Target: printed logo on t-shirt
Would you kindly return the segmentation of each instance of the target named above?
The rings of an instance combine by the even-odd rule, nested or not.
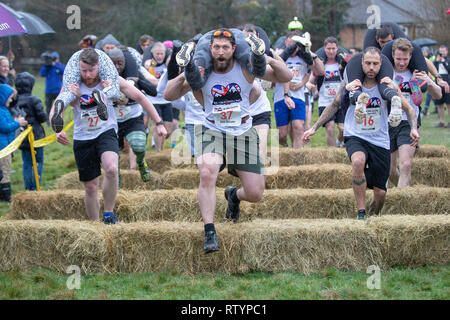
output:
[[[325,73],[325,79],[328,81],[340,81],[340,72],[337,68],[336,70],[326,70]]]
[[[91,96],[85,94],[81,96],[79,100],[81,109],[87,109],[98,106],[94,98]]]
[[[220,85],[214,85],[211,90],[211,93],[213,97],[213,105],[220,105],[234,103],[242,101],[241,93],[241,89],[239,85],[235,83],[231,83],[226,86]]]

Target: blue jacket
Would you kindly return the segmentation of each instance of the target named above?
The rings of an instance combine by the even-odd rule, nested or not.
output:
[[[16,121],[14,121],[7,107],[6,106],[6,102],[13,92],[14,90],[9,86],[4,84],[0,84],[0,150],[4,149],[8,145],[15,139],[15,132],[21,125]]]
[[[55,62],[57,63],[53,66],[49,66],[43,65],[40,71],[40,76],[46,78],[46,86],[45,93],[59,94],[62,86],[62,81],[65,68],[65,65],[59,62]]]

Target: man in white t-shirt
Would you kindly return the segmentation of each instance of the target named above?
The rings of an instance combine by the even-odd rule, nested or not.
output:
[[[344,134],[347,153],[352,165],[352,184],[358,210],[357,218],[361,220],[365,219],[366,215],[365,196],[367,187],[374,190],[374,194],[369,209],[369,214],[379,214],[384,204],[390,169],[390,141],[388,129],[389,122],[397,125],[402,116],[392,112],[389,115],[387,102],[383,100],[377,86],[376,77],[380,69],[382,60],[380,50],[374,47],[369,47],[364,50],[362,58],[362,66],[365,76],[362,85],[359,80],[354,80],[346,86],[346,96]],[[313,127],[304,134],[305,142],[309,141],[311,136],[315,134],[316,130],[337,112],[339,106],[340,94],[345,86],[341,85],[338,95],[324,111]],[[398,104],[390,108],[402,108],[407,114],[411,127],[410,135],[413,140],[412,146],[417,144],[420,137],[417,128],[417,119],[413,108],[408,104],[402,104],[401,97],[393,97],[392,103]],[[357,107],[349,104],[348,92],[361,88],[368,102],[361,113],[356,112]]]
[[[216,183],[219,172],[224,169],[228,161],[228,172],[233,175],[239,177],[242,183],[242,188],[230,187],[225,188],[225,197],[228,201],[226,217],[234,222],[238,221],[240,213],[240,201],[257,202],[261,200],[264,190],[264,176],[260,173],[263,167],[259,155],[259,141],[256,129],[252,128],[252,118],[250,114],[250,105],[258,98],[251,95],[255,76],[251,74],[232,57],[236,47],[236,41],[232,32],[227,29],[219,29],[214,32],[211,38],[210,48],[213,59],[213,69],[202,89],[193,92],[197,100],[205,109],[205,118],[202,129],[195,133],[195,155],[199,170],[200,180],[198,195],[200,209],[205,227],[205,237],[204,252],[209,253],[220,249],[214,225],[214,218],[216,206]],[[263,79],[274,82],[289,82],[292,76],[282,61],[267,57],[266,73]],[[183,74],[169,81],[165,91],[165,98],[172,101],[181,97],[191,89]]]
[[[405,38],[397,38],[392,45],[392,54],[394,61],[394,80],[399,91],[410,105],[413,106],[418,122],[418,129],[420,126],[420,112],[419,107],[415,105],[412,99],[412,87],[418,86],[417,79],[423,79],[428,85],[427,89],[430,95],[435,99],[440,99],[442,95],[440,87],[431,80],[426,73],[411,72],[408,67],[413,51],[413,47],[410,41]],[[399,187],[409,186],[411,182],[411,171],[412,161],[416,148],[410,145],[413,141],[410,135],[411,127],[408,121],[406,113],[402,111],[402,120],[397,127],[389,127],[391,159],[390,179]],[[399,169],[397,169],[397,161],[399,165]]]

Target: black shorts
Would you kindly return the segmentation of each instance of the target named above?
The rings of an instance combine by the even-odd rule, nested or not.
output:
[[[345,123],[345,116],[344,112],[342,108],[339,108],[337,112],[335,114],[335,123],[343,123],[341,124]]]
[[[124,138],[130,133],[136,131],[141,131],[145,133],[145,129],[143,117],[143,113],[140,116],[133,118],[127,120],[123,122],[118,122],[118,134],[119,150],[122,150],[124,146]]]
[[[262,124],[267,124],[269,127],[270,129],[271,125],[271,111],[267,111],[256,115],[252,117],[252,126],[254,126]]]
[[[101,134],[97,138],[90,140],[74,140],[73,147],[74,154],[79,174],[79,180],[83,182],[91,181],[101,175],[101,155],[108,150],[119,154],[118,139],[115,129],[111,129]]]
[[[442,94],[442,98],[438,100],[433,99],[435,105],[440,105],[446,103],[446,104],[450,104],[450,93],[445,93],[444,89],[441,86]],[[450,81],[446,80],[444,81],[448,82],[446,83],[450,85]]]
[[[162,120],[166,122],[172,122],[173,118],[173,110],[172,104],[168,103],[169,104],[154,104],[154,106]]]
[[[172,107],[173,119],[179,120],[180,112],[180,110],[176,108]]]
[[[396,151],[401,145],[408,144],[408,145],[412,143],[413,139],[410,137],[410,133],[411,129],[409,122],[406,120],[402,120],[398,126],[397,127],[393,127],[389,126],[390,145],[390,149],[391,153]]]
[[[390,150],[385,149],[374,145],[364,140],[357,137],[345,137],[345,144],[347,153],[350,160],[353,153],[360,151],[364,153],[366,158],[366,163],[364,171],[367,183],[367,187],[371,189],[375,187],[387,191],[387,184],[390,173]]]
[[[319,118],[323,112],[326,108],[326,106],[319,106],[318,108],[319,114]],[[323,124],[323,127],[325,127],[325,125],[331,121],[335,121],[336,117],[336,114],[332,116],[328,121]]]

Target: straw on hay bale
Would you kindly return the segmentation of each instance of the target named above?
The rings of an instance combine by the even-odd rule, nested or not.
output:
[[[151,171],[155,171],[159,173],[176,168],[190,168],[192,169],[196,168],[194,161],[191,157],[190,152],[188,157],[177,156],[178,153],[173,149],[165,149],[161,152],[157,152],[147,153],[145,158],[149,167]],[[123,169],[129,169],[129,154],[121,154],[120,161],[120,167]]]
[[[257,203],[241,202],[241,221],[252,220],[256,218],[273,219],[308,218],[330,218],[334,219],[349,218],[355,218],[357,210],[353,189],[302,189],[282,189],[266,190],[262,200]],[[198,203],[197,190],[174,189],[175,190],[129,191],[119,190],[115,211],[120,221],[125,222],[165,220],[174,221],[202,221]],[[11,210],[7,219],[87,219],[85,212],[83,199],[84,192],[63,191],[22,192],[14,196]],[[450,213],[450,189],[421,186],[416,187],[396,188],[388,191],[382,214],[405,215],[427,215],[446,214]],[[224,197],[224,190],[217,188],[216,193],[217,203],[215,221],[224,221],[227,203]],[[366,204],[368,205],[373,194],[369,190],[366,194]]]
[[[307,273],[318,272],[332,267],[341,270],[365,270],[370,265],[377,265],[384,269],[398,264],[415,266],[428,264],[447,265],[450,261],[449,248],[450,220],[448,215],[435,216],[388,216],[360,221],[353,219],[336,220],[318,219],[262,220],[235,224],[231,223],[217,223],[216,227],[221,247],[220,252],[203,255],[204,232],[202,223],[170,222],[121,224],[108,227],[100,223],[68,221],[10,221],[0,222],[1,271],[17,268],[21,270],[36,267],[43,267],[64,272],[69,265],[79,265],[85,273],[101,272],[106,273],[152,271],[176,271],[184,274],[209,273],[240,273],[252,270],[273,272],[292,271]]]
[[[72,265],[77,265],[85,273],[105,272],[104,266],[107,256],[107,240],[102,232],[103,226],[99,223],[95,223],[71,221],[44,221],[23,220],[19,221],[4,221],[0,222],[0,265],[0,270],[5,271],[18,268],[24,270],[36,267],[41,267],[59,271],[65,273],[67,268]]]
[[[450,188],[450,158],[414,158],[413,161],[411,171],[411,180],[413,185],[420,184],[424,185]]]
[[[420,145],[418,149],[416,150],[415,157],[429,158],[436,157],[450,158],[450,150],[444,145],[435,145],[423,144],[425,145]]]

